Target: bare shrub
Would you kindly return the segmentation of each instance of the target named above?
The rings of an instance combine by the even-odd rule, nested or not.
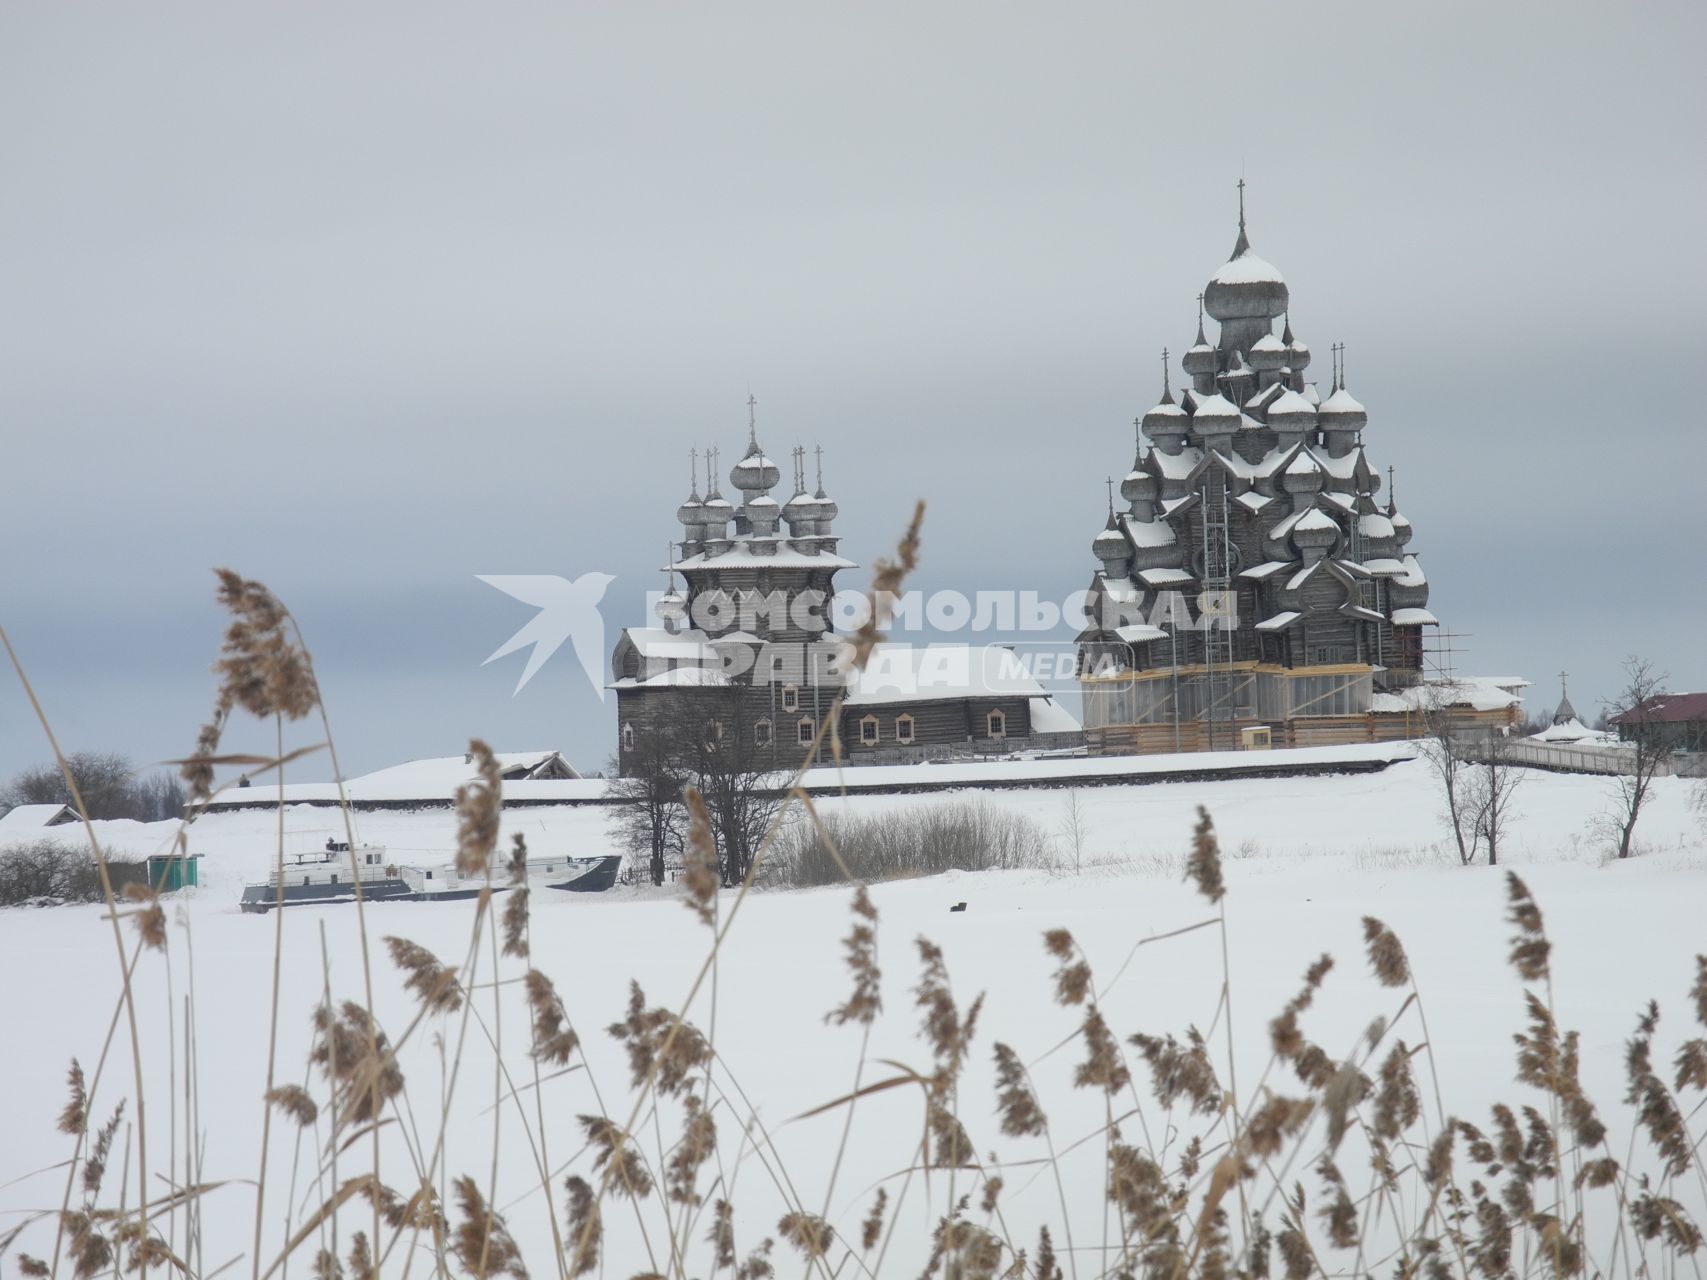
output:
[[[41,840],[0,848],[0,905],[14,905],[35,899],[47,899],[65,902],[99,902],[104,896],[98,865],[90,852],[50,839]]]
[[[823,824],[851,875],[865,883],[943,873],[952,870],[971,871],[1044,867],[1054,864],[1049,835],[1039,824],[1023,814],[1007,812],[987,800],[960,800],[873,815],[824,814]],[[815,825],[803,822],[783,830],[771,855],[774,881],[796,888],[841,883],[846,878]]]

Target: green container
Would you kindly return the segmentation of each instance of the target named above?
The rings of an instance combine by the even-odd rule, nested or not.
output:
[[[161,855],[149,857],[147,865],[149,882],[158,892],[168,892],[199,885],[198,872],[199,856],[178,857]]]

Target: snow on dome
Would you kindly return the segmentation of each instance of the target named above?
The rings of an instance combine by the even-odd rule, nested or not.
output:
[[[1312,454],[1307,450],[1301,450],[1296,457],[1285,469],[1285,474],[1292,475],[1312,474],[1318,476],[1321,472],[1321,467]]]
[[[1322,402],[1318,391],[1314,383],[1308,383],[1302,393],[1303,398],[1312,406],[1319,408]]]
[[[1206,418],[1219,427],[1224,420],[1226,425],[1224,429],[1230,429],[1237,424],[1241,416],[1240,409],[1219,393],[1214,393],[1199,400],[1192,420],[1201,427]]]
[[[1389,539],[1396,536],[1392,521],[1380,513],[1368,513],[1360,517],[1360,531],[1366,537],[1377,539]]]
[[[1253,353],[1260,351],[1281,353],[1287,349],[1284,343],[1275,335],[1271,332],[1253,343],[1251,349]]]
[[[1225,263],[1211,277],[1211,283],[1226,285],[1268,284],[1286,285],[1283,276],[1274,266],[1248,250]]]
[[[1269,425],[1278,430],[1307,430],[1316,425],[1317,417],[1316,410],[1304,396],[1288,388],[1268,405],[1267,414]]]
[[[1353,429],[1367,424],[1367,414],[1363,405],[1350,395],[1346,388],[1337,389],[1320,407],[1319,414],[1323,428]]]
[[[776,464],[762,453],[755,443],[746,456],[736,463],[730,474],[731,483],[743,492],[768,490],[780,481],[780,471]]]
[[[1335,521],[1319,508],[1313,508],[1302,516],[1294,526],[1294,533],[1306,531],[1330,531],[1337,534],[1340,528]]]
[[[1129,548],[1126,538],[1122,534],[1112,523],[1100,531],[1093,540],[1092,549],[1095,556],[1099,559],[1107,561],[1121,558],[1128,554]]]

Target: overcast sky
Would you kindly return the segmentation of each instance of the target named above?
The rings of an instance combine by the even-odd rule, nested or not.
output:
[[[614,747],[614,703],[599,704],[566,652],[512,698],[523,656],[479,665],[531,613],[473,575],[610,571],[609,633],[639,616],[687,485],[691,445],[742,446],[750,386],[770,453],[822,442],[846,555],[865,564],[894,540],[915,495],[931,500],[921,586],[1066,593],[1087,583],[1109,475],[1131,466],[1134,418],[1157,399],[1159,347],[1190,344],[1198,289],[1231,249],[1243,172],[1254,248],[1283,271],[1325,389],[1328,344],[1343,340],[1373,463],[1393,467],[1441,619],[1462,634],[1459,670],[1529,676],[1550,708],[1562,666],[1585,713],[1614,691],[1624,654],[1646,653],[1682,688],[1707,688],[1703,591],[1703,198],[1707,5],[1624,5],[646,4],[92,5],[46,0],[0,7],[0,612],[65,744],[161,759],[186,752],[208,704],[219,625],[209,568],[223,563],[268,582],[295,610],[315,650],[347,773],[460,749],[472,733],[510,750],[549,745],[596,769]],[[11,678],[0,682],[0,777],[46,752]]]

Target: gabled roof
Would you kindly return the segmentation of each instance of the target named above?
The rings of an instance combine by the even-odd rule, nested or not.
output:
[[[1676,723],[1707,720],[1707,693],[1662,693],[1647,699],[1636,708],[1610,718],[1608,723]]]
[[[0,834],[10,838],[24,833],[39,831],[79,821],[78,814],[67,805],[62,803],[39,803],[15,806],[0,817]]]
[[[879,644],[873,651],[864,671],[850,673],[844,706],[878,706],[898,703],[943,700],[1045,696],[1045,691],[1013,650],[1000,646]]]

